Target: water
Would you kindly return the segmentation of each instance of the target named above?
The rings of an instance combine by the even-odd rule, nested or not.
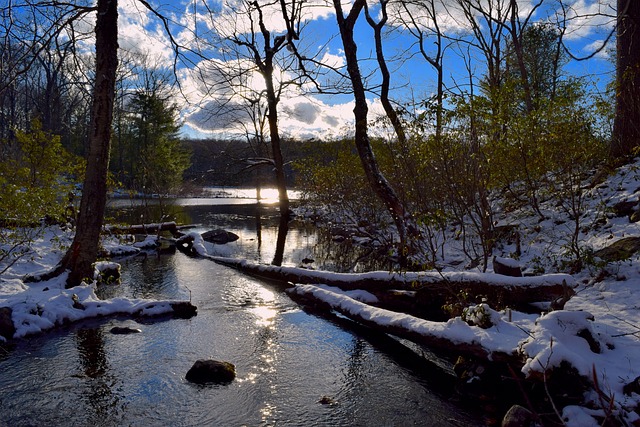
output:
[[[452,379],[418,353],[385,336],[358,327],[343,319],[329,320],[304,311],[288,297],[281,286],[257,280],[207,260],[191,258],[179,253],[172,255],[138,257],[123,261],[122,285],[100,289],[105,296],[190,299],[198,308],[198,316],[187,320],[107,318],[78,323],[26,340],[19,340],[11,351],[0,354],[0,425],[15,426],[337,426],[450,426],[478,425],[478,421],[453,402]],[[271,257],[270,237],[263,238],[259,249],[254,223],[233,210],[227,214],[211,209],[203,216],[188,209],[187,213],[204,229],[216,226],[224,215],[241,238],[231,252],[246,250],[255,258]],[[235,363],[238,379],[225,386],[195,386],[183,378],[195,360],[206,357]],[[307,228],[293,228],[294,242],[288,244],[285,262],[294,263],[316,237]],[[114,326],[130,326],[142,329],[142,334],[114,335],[108,331]],[[261,228],[266,237],[276,234],[267,220]]]

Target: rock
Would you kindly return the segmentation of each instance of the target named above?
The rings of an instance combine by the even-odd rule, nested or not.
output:
[[[121,268],[120,264],[113,262],[98,262],[94,265],[98,273],[96,278],[99,284],[115,284],[120,282],[121,272]]]
[[[600,258],[604,261],[609,262],[621,261],[629,258],[639,251],[640,251],[640,237],[626,237],[618,240],[609,246],[594,252],[595,256]]]
[[[174,317],[182,319],[188,319],[193,317],[197,315],[197,307],[190,302],[184,301],[186,302],[175,302],[170,304],[172,308]]]
[[[640,221],[640,209],[639,209],[635,211],[629,216],[629,219],[631,223],[635,223]]]
[[[501,426],[504,427],[523,427],[539,425],[535,422],[535,417],[533,413],[527,409],[519,405],[513,405],[507,412],[504,417]]]
[[[337,402],[334,398],[325,395],[320,398],[318,402],[319,403],[323,405],[327,405],[332,406],[337,404]]]
[[[210,383],[219,384],[227,384],[233,381],[236,375],[235,366],[231,363],[222,361],[208,360],[197,360],[187,373],[185,378],[189,381],[198,384],[206,384]]]
[[[508,258],[500,258],[493,256],[493,267],[494,273],[507,276],[514,277],[522,277],[522,273],[521,269],[516,260]]]
[[[0,307],[0,336],[1,336],[7,339],[12,339],[16,331],[15,327],[12,320],[12,309],[9,307]]]
[[[633,392],[640,395],[640,376],[636,378],[631,382],[623,386],[623,393],[630,396]]]
[[[613,212],[616,217],[623,217],[625,216],[630,217],[635,212],[637,204],[638,206],[638,201],[622,201],[617,203],[611,208]]]
[[[141,330],[137,328],[125,327],[114,327],[109,331],[113,334],[125,335],[128,334],[139,333],[143,332]]]
[[[238,240],[239,236],[231,232],[221,229],[217,229],[202,233],[202,238],[206,241],[211,243],[220,244],[224,244]]]

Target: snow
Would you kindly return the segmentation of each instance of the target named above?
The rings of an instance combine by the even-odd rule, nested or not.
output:
[[[297,285],[289,291],[299,295],[309,294],[333,307],[348,313],[355,314],[367,321],[374,322],[380,326],[397,327],[409,330],[426,337],[443,338],[456,344],[473,343],[478,343],[491,352],[512,353],[519,343],[526,335],[517,325],[504,322],[500,316],[497,324],[487,330],[475,326],[471,326],[459,318],[452,319],[447,322],[435,322],[422,319],[406,314],[378,308],[356,300],[341,292],[335,292],[326,286],[306,285]]]
[[[333,273],[287,266],[277,268],[287,272],[313,275],[318,284],[334,280],[379,281],[392,279],[410,282],[448,279],[458,281],[484,281],[509,287],[520,286],[567,284],[577,292],[562,310],[534,315],[517,312],[498,312],[485,305],[472,307],[464,321],[460,316],[445,322],[434,322],[374,307],[377,298],[364,290],[344,292],[326,285],[295,285],[290,291],[302,295],[310,295],[338,309],[378,324],[409,329],[418,334],[446,339],[456,343],[475,343],[488,352],[521,355],[524,361],[523,374],[532,376],[567,362],[614,399],[613,412],[630,424],[639,418],[635,410],[640,404],[640,394],[623,394],[623,387],[640,376],[640,260],[638,253],[628,260],[607,264],[602,275],[602,266],[589,265],[576,275],[557,273],[559,262],[566,250],[568,228],[572,222],[549,206],[542,207],[550,219],[540,222],[537,217],[523,212],[518,220],[530,230],[540,230],[523,234],[522,253],[518,260],[510,259],[515,248],[506,245],[496,254],[502,261],[525,268],[534,265],[556,273],[535,277],[509,277],[475,271],[456,271],[451,262],[440,272],[400,273],[379,271],[357,274]],[[65,275],[40,283],[24,283],[23,276],[51,269],[60,259],[71,237],[67,231],[49,228],[32,241],[29,253],[0,276],[0,307],[10,307],[16,331],[14,339],[42,332],[62,324],[96,316],[108,316],[116,313],[154,315],[171,311],[171,301],[118,298],[100,300],[95,294],[96,282],[65,289]],[[580,242],[586,248],[598,250],[623,237],[640,235],[640,226],[624,218],[616,218],[606,213],[606,207],[622,201],[637,201],[640,178],[640,163],[623,166],[606,182],[587,191],[585,203],[589,204],[581,223],[594,225],[598,217],[606,216],[606,223],[600,228],[592,226],[580,234]],[[569,406],[559,409],[566,425],[598,425],[594,417],[604,415],[593,390],[585,396],[585,406]],[[157,238],[151,237],[137,244],[110,239],[104,243],[105,253],[113,254],[135,253],[145,248],[158,246]],[[232,260],[209,254],[199,233],[191,232],[194,251],[215,261]],[[448,261],[460,259],[459,251],[454,242],[444,250]],[[477,326],[485,315],[489,316],[490,328]],[[243,265],[248,261],[233,259],[234,264]],[[505,214],[501,220],[510,221],[514,217]],[[98,269],[115,266],[98,264]],[[266,271],[277,267],[261,266]]]
[[[10,307],[12,311],[12,319],[16,331],[12,338],[22,338],[32,334],[40,333],[60,325],[85,319],[118,314],[150,316],[165,314],[173,311],[171,304],[178,301],[165,300],[161,301],[144,299],[120,298],[102,300],[97,297],[95,292],[97,284],[95,280],[91,283],[65,289],[66,273],[47,281],[26,284],[23,279],[26,275],[51,270],[60,260],[64,253],[61,248],[71,241],[72,235],[52,227],[47,229],[31,244],[31,252],[16,263],[0,277],[0,307]],[[96,275],[100,272],[109,269],[119,270],[120,264],[104,261],[96,263]],[[131,250],[118,250],[114,253],[131,253]],[[0,341],[7,341],[4,337],[0,336]],[[51,250],[57,246],[59,250]]]
[[[512,268],[520,268],[520,264],[517,259],[500,257],[495,257],[495,260],[499,263],[505,266]]]
[[[426,283],[434,283],[448,280],[461,283],[470,282],[490,284],[507,287],[526,287],[553,286],[565,283],[571,287],[576,286],[575,277],[565,273],[548,274],[542,276],[512,277],[491,273],[483,273],[475,271],[411,272],[400,272],[376,271],[361,273],[340,273],[316,270],[311,270],[300,267],[286,266],[277,267],[270,265],[260,265],[248,260],[209,255],[207,256],[215,261],[236,265],[240,267],[253,265],[259,270],[266,271],[276,271],[292,275],[302,275],[313,278],[319,282],[328,281],[354,282],[371,281],[381,282],[390,280],[407,283],[417,282]]]

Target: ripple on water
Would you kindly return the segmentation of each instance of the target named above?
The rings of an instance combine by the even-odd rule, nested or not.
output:
[[[166,272],[152,280],[140,278],[150,272],[139,266],[124,274],[120,292],[134,292],[136,280],[166,298],[190,295],[199,312],[195,318],[136,323],[127,319],[104,319],[78,324],[20,342],[0,364],[0,425],[144,426],[149,425],[193,426],[241,425],[319,426],[380,425],[448,425],[447,419],[452,416],[462,419],[457,425],[474,425],[464,416],[453,415],[460,410],[430,390],[414,368],[392,355],[394,343],[374,344],[337,325],[302,311],[279,289],[205,260],[195,260],[178,253],[171,262],[173,272]],[[184,376],[195,360],[204,358],[228,361],[236,365],[237,379],[228,386],[199,386],[188,383]],[[138,326],[143,332],[130,335],[115,335],[108,332],[112,326]]]

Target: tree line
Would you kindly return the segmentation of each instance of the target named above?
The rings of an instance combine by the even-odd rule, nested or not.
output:
[[[575,191],[577,181],[590,164],[605,158],[616,160],[631,156],[639,144],[637,118],[638,19],[640,8],[631,0],[618,0],[616,13],[617,67],[612,134],[598,129],[606,118],[596,107],[608,103],[597,103],[581,81],[563,73],[563,65],[572,55],[565,43],[571,3],[537,1],[527,10],[521,10],[517,0],[457,0],[453,2],[397,0],[355,1],[347,11],[339,0],[325,4],[336,18],[334,35],[341,41],[345,67],[332,66],[321,59],[322,50],[305,43],[306,13],[319,5],[304,0],[284,0],[277,2],[194,3],[196,22],[191,43],[172,35],[171,17],[149,2],[140,0],[141,7],[150,10],[171,41],[176,62],[195,64],[200,83],[218,96],[208,106],[218,112],[233,113],[246,127],[247,142],[255,147],[253,166],[266,165],[273,170],[280,197],[283,219],[289,214],[281,131],[278,126],[279,103],[291,88],[320,93],[352,94],[355,105],[351,152],[355,151],[363,178],[363,194],[373,193],[393,222],[399,238],[399,252],[403,258],[427,242],[434,254],[443,221],[453,218],[472,224],[481,241],[477,257],[485,266],[494,241],[494,222],[490,196],[500,190],[538,211],[540,198],[550,193],[565,194],[566,208],[579,215],[581,195]],[[167,186],[160,178],[151,179],[144,161],[157,157],[164,162],[188,157],[176,141],[175,109],[155,78],[140,86],[126,106],[136,108],[136,112],[119,114],[118,67],[122,62],[117,43],[118,1],[98,0],[96,5],[26,1],[2,7],[1,115],[14,121],[2,131],[3,156],[15,150],[14,128],[42,130],[55,135],[53,127],[65,122],[63,144],[87,158],[75,240],[57,271],[70,270],[69,285],[76,284],[89,275],[96,254],[104,207],[111,147],[123,155],[111,159],[123,179],[136,186]],[[394,74],[389,67],[388,35],[400,29],[413,38],[409,45],[433,73],[435,88],[433,97],[411,100],[393,99]],[[391,136],[387,141],[373,138],[368,96],[373,93],[380,99]],[[355,32],[367,25],[374,41],[375,82],[358,48]],[[445,86],[446,58],[455,50],[467,68],[467,81]],[[324,169],[305,165],[309,191],[322,195]],[[54,100],[61,96],[79,101],[60,108],[37,107],[36,89]],[[72,79],[61,64],[69,51],[75,70],[84,70],[82,77]],[[79,46],[95,39],[94,57],[83,59]],[[447,32],[445,24],[454,18],[466,31]],[[89,13],[96,17],[95,30],[79,24]],[[533,19],[545,7],[552,11],[544,24]],[[62,83],[65,76],[75,84],[44,85],[50,75]],[[40,68],[40,77],[31,74],[49,54],[53,63]],[[482,76],[478,77],[473,61],[482,57]],[[148,151],[150,141],[163,141],[153,154]],[[258,89],[250,79],[257,74],[264,82]],[[130,136],[135,142],[127,153],[124,142]],[[28,104],[38,115],[17,108]],[[38,84],[20,86],[29,78]],[[203,33],[201,25],[214,30]],[[13,40],[26,41],[14,46]]]

